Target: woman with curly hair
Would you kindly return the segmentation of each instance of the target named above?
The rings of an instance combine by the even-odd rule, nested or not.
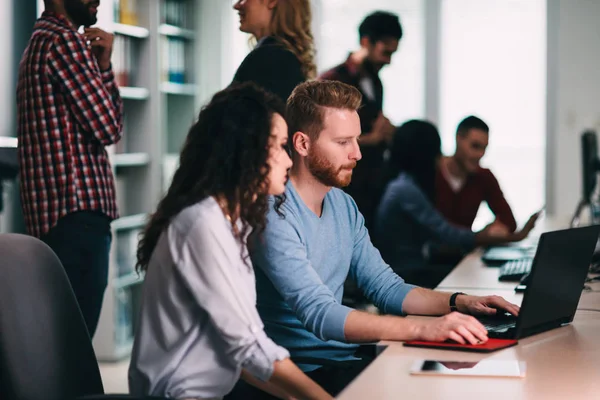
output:
[[[138,248],[138,271],[146,271],[140,314],[129,371],[129,386],[132,394],[161,396],[177,399],[220,399],[231,390],[240,376],[252,384],[281,397],[329,399],[329,395],[299,370],[290,360],[288,351],[278,346],[267,337],[256,309],[255,279],[247,247],[249,234],[258,235],[264,228],[269,195],[283,194],[291,161],[286,151],[287,125],[284,119],[284,107],[278,98],[251,84],[233,86],[216,94],[200,113],[198,120],[190,129],[180,157],[180,163],[169,189],[143,232]]]
[[[252,81],[267,90],[277,95],[285,102],[295,87],[306,80],[316,78],[316,67],[314,61],[314,51],[313,38],[311,30],[311,13],[310,0],[238,0],[233,7],[238,11],[240,18],[240,30],[250,34],[257,43],[256,47],[248,54],[236,72],[233,81],[238,82]]]

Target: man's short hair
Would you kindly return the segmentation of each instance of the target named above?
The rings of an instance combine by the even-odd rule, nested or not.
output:
[[[484,121],[477,117],[471,115],[462,120],[459,124],[457,128],[457,135],[465,136],[471,129],[475,129],[480,130],[489,135],[489,127]]]
[[[400,40],[403,34],[402,29],[398,15],[384,11],[377,11],[368,15],[359,26],[359,38],[368,37],[371,43],[373,43],[390,38]]]
[[[350,85],[337,81],[313,81],[305,82],[297,86],[293,91],[287,101],[286,114],[286,119],[288,124],[290,141],[291,141],[295,132],[302,132],[306,134],[313,140],[318,139],[320,133],[324,128],[324,108],[331,108],[355,111],[361,106],[362,96],[358,89]]]

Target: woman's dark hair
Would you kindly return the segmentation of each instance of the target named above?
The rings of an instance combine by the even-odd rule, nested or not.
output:
[[[145,271],[160,236],[175,216],[185,208],[212,196],[221,196],[227,203],[227,214],[238,216],[244,224],[240,232],[234,229],[237,238],[241,243],[249,232],[260,233],[264,228],[268,206],[267,179],[270,170],[268,163],[272,118],[274,112],[284,116],[285,107],[281,100],[259,88],[255,84],[249,82],[234,85],[217,93],[200,112],[198,120],[190,129],[181,153],[179,164],[167,193],[161,201],[142,234],[138,247],[136,270]]]
[[[438,158],[441,156],[441,140],[437,129],[431,122],[420,120],[410,120],[397,128],[393,138],[390,157],[387,163],[385,175],[386,179],[385,184],[389,183],[389,181],[396,178],[401,171],[410,174],[420,188],[431,201],[435,202],[435,182],[437,163]]]

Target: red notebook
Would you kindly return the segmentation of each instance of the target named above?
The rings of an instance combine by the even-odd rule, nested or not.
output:
[[[411,347],[418,347],[440,349],[487,353],[506,348],[514,346],[518,344],[518,340],[508,339],[488,339],[488,341],[482,344],[475,345],[450,342],[440,342],[418,341],[408,341],[404,343],[404,346]]]

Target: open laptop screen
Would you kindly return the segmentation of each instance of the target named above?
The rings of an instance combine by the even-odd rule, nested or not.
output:
[[[572,321],[577,307],[588,272],[591,259],[597,241],[600,234],[600,225],[576,228],[545,233],[541,235],[533,265],[530,278],[524,298],[517,327],[517,336],[522,338]]]

